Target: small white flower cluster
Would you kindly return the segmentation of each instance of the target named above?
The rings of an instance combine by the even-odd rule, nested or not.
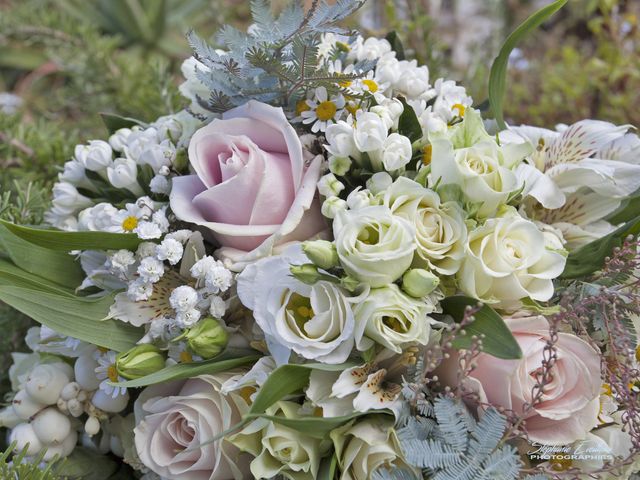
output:
[[[174,115],[160,118],[148,127],[136,126],[118,129],[107,141],[91,140],[88,144],[75,146],[73,159],[65,163],[63,172],[59,174],[59,182],[54,185],[52,206],[46,215],[46,221],[53,226],[66,230],[134,231],[143,238],[156,238],[157,229],[147,223],[139,226],[132,220],[125,224],[124,220],[131,217],[139,218],[138,211],[132,206],[154,205],[147,195],[153,195],[159,198],[169,195],[171,188],[170,176],[180,149],[184,149],[197,121],[184,111]],[[116,202],[132,200],[125,210],[119,210],[110,203],[102,201],[105,197]],[[158,207],[154,211],[145,213],[150,217]]]

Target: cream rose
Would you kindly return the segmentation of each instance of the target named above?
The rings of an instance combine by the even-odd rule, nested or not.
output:
[[[375,342],[397,353],[401,353],[404,346],[413,343],[424,345],[428,343],[433,320],[427,315],[435,310],[435,306],[429,305],[425,300],[418,300],[406,295],[394,284],[380,288],[372,289],[367,297],[354,308],[356,326],[354,334],[358,349],[364,351],[371,347]]]
[[[334,235],[337,251],[342,265],[348,274],[374,287],[384,286],[395,281],[408,269],[411,264],[416,247],[415,240],[415,228],[406,220],[393,214],[386,206],[372,206],[352,211],[342,211],[338,212],[333,224]]]
[[[534,223],[521,217],[514,211],[510,211],[503,217],[489,219],[482,225],[470,232],[465,257],[457,278],[460,289],[470,296],[487,302],[513,304],[526,297],[541,301],[549,300],[554,292],[553,279],[561,274],[565,266],[566,258],[562,253],[550,248],[547,237],[538,229]]]
[[[216,119],[196,132],[190,140],[188,155],[195,175],[180,176],[173,179],[170,201],[172,210],[180,220],[200,225],[208,229],[221,246],[219,254],[231,262],[238,271],[249,262],[271,254],[274,248],[295,240],[306,240],[326,229],[315,194],[320,173],[322,157],[318,155],[307,163],[300,139],[281,109],[250,100],[246,105],[227,111],[222,119]]]
[[[377,414],[356,423],[352,422],[331,432],[330,436],[333,441],[338,462],[341,473],[340,480],[369,480],[374,472],[381,467],[411,469],[403,460],[401,448],[393,426],[393,420]]]
[[[458,271],[465,253],[465,248],[467,237],[467,228],[465,222],[465,214],[461,207],[455,202],[441,202],[437,193],[432,190],[423,187],[416,182],[405,177],[400,177],[386,190],[382,194],[384,205],[390,208],[394,214],[405,218],[414,224],[416,231],[416,242],[417,246],[415,258],[417,266],[427,266],[444,275],[453,275]]]
[[[137,424],[134,430],[135,446],[141,461],[152,471],[170,480],[212,480],[243,479],[249,476],[249,457],[240,453],[238,449],[225,439],[210,443],[204,443],[239,422],[248,409],[246,401],[234,392],[224,396],[220,392],[221,385],[238,372],[211,375],[203,375],[183,381],[156,385],[146,388],[137,400],[135,406]]]
[[[310,262],[299,245],[290,247],[282,255],[263,259],[247,267],[238,278],[237,291],[241,302],[248,308],[252,309],[257,324],[264,332],[268,347],[279,365],[287,362],[292,350],[302,357],[328,363],[343,363],[351,352],[353,346],[354,316],[348,299],[343,290],[336,285],[326,281],[320,281],[311,286],[301,282],[292,276],[290,269],[292,265],[299,265]]]
[[[330,446],[328,442],[322,440],[285,426],[276,422],[257,420],[246,427],[238,434],[231,437],[230,441],[239,448],[250,453],[256,457],[251,463],[250,467],[252,475],[257,479],[268,479],[280,475],[292,479],[313,479],[317,478],[321,458],[327,453]],[[282,417],[289,419],[298,419],[300,406],[296,403],[288,401],[279,401],[266,411],[267,415]]]

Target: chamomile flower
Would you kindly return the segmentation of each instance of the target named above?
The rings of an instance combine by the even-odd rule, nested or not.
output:
[[[169,344],[168,349],[168,357],[176,363],[188,363],[199,362],[203,360],[203,358],[190,352],[188,349],[187,343],[183,341],[179,342],[173,342]]]
[[[341,95],[337,95],[329,97],[325,87],[318,87],[315,91],[314,98],[306,101],[306,103],[309,109],[305,111],[301,111],[300,115],[304,124],[313,124],[311,130],[315,133],[320,131],[324,132],[329,125],[336,122],[341,116],[345,105],[345,98]]]
[[[103,391],[108,395],[115,398],[121,395],[125,395],[127,390],[126,387],[119,387],[111,385],[110,382],[112,383],[125,381],[118,373],[116,366],[116,352],[112,351],[103,352],[100,350],[95,351],[95,358],[98,363],[98,367],[95,368],[96,377],[100,380],[99,389]]]

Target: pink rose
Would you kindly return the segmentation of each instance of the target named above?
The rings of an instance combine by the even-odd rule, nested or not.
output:
[[[189,159],[195,174],[174,178],[170,199],[172,211],[181,220],[206,227],[222,247],[218,253],[228,259],[239,269],[248,263],[272,253],[274,248],[295,240],[306,240],[326,229],[315,193],[321,170],[322,156],[315,157],[305,167],[305,155],[297,133],[287,120],[282,110],[256,101],[251,102],[226,112],[221,119],[216,119],[196,132],[191,139],[188,151]]]
[[[241,453],[235,446],[223,439],[212,443],[204,443],[242,420],[242,415],[248,411],[248,405],[240,396],[233,393],[226,395],[220,393],[221,385],[238,371],[223,374],[203,375],[183,381],[155,385],[145,389],[135,403],[136,424],[134,438],[136,449],[143,464],[157,474],[170,480],[239,480],[249,477],[249,465],[251,457]]]
[[[599,353],[586,342],[573,334],[559,333],[556,345],[558,358],[552,370],[553,380],[545,387],[542,399],[526,417],[526,427],[531,441],[549,445],[565,445],[584,438],[596,425],[599,408],[599,395],[602,385]],[[524,356],[518,360],[502,360],[487,354],[481,354],[477,360],[477,368],[471,373],[472,381],[479,390],[481,396],[485,395],[489,403],[511,409],[518,414],[523,411],[524,404],[531,401],[532,389],[536,383],[534,372],[542,366],[543,350],[549,337],[549,324],[543,316],[528,316],[520,314],[505,320],[522,350]]]

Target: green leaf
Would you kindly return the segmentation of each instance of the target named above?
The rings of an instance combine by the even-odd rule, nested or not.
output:
[[[615,225],[631,220],[637,216],[638,212],[640,212],[640,192],[635,192],[632,196],[623,201],[620,207],[607,218],[606,220]]]
[[[14,265],[14,264],[0,256],[0,285],[15,286],[62,295],[62,296],[75,297],[72,290],[38,276],[25,271]]]
[[[126,388],[141,387],[181,379],[190,378],[204,374],[211,374],[232,369],[247,364],[254,363],[261,357],[257,355],[252,355],[233,359],[223,360],[214,359],[206,361],[194,363],[181,363],[170,366],[146,376],[133,380],[116,383],[113,385],[128,387]]]
[[[491,68],[488,87],[489,99],[493,114],[500,129],[506,129],[503,114],[503,107],[506,85],[506,77],[509,55],[519,42],[529,33],[540,25],[547,19],[566,4],[568,0],[556,0],[556,1],[542,8],[530,16],[513,31],[507,38],[494,61]]]
[[[318,480],[334,480],[337,469],[338,459],[335,453],[328,458],[325,457],[322,461],[319,470],[318,476]]]
[[[328,371],[341,371],[354,365],[302,364],[298,365],[294,364],[287,364],[279,367],[271,373],[266,381],[260,389],[250,409],[249,415],[262,414],[272,405],[285,397],[301,390],[308,385],[310,375],[313,369],[318,369]]]
[[[600,269],[604,264],[605,258],[611,255],[614,248],[619,247],[622,243],[624,238],[629,235],[638,235],[640,232],[640,216],[635,217],[611,233],[601,238],[570,252],[568,256],[564,272],[562,273],[561,278],[569,279],[586,276]]]
[[[454,349],[470,348],[472,336],[484,334],[483,345],[483,352],[487,353],[502,359],[518,359],[522,357],[522,352],[516,340],[500,315],[487,305],[483,305],[481,309],[474,315],[475,320],[465,327],[467,334],[456,338],[453,343]],[[478,306],[478,300],[464,296],[453,296],[444,299],[441,303],[444,313],[451,315],[457,323],[462,320],[466,306]]]
[[[134,250],[144,241],[134,234],[130,233],[117,233],[94,231],[71,232],[49,229],[36,228],[17,225],[0,219],[0,224],[16,236],[30,243],[53,251],[68,252],[74,250],[117,250],[121,249]]]
[[[385,38],[391,44],[392,50],[396,52],[396,58],[399,60],[405,60],[405,52],[403,44],[398,35],[396,31],[390,31]]]
[[[68,253],[50,250],[22,239],[7,228],[7,222],[2,221],[0,225],[0,246],[16,266],[25,271],[48,280],[64,287],[75,288],[80,285],[85,276],[79,263]]]
[[[84,447],[76,447],[71,454],[62,461],[59,468],[56,472],[61,478],[78,479],[106,480],[119,470],[119,463],[114,460],[110,457]]]
[[[78,297],[70,297],[37,289],[14,286],[0,285],[0,300],[42,324],[64,335],[68,335],[93,344],[119,352],[128,350],[134,346],[144,333],[142,328],[132,326],[123,322],[114,320],[104,320],[114,300],[114,295],[106,296],[98,299]]]
[[[398,97],[404,108],[403,112],[399,118],[398,131],[401,135],[408,137],[412,143],[422,138],[423,132],[418,118],[413,108],[407,103],[405,97]]]
[[[103,112],[100,112],[100,116],[108,131],[110,135],[114,133],[119,129],[124,128],[130,128],[137,125],[140,126],[144,126],[146,125],[142,122],[133,118],[120,116],[120,115]]]

